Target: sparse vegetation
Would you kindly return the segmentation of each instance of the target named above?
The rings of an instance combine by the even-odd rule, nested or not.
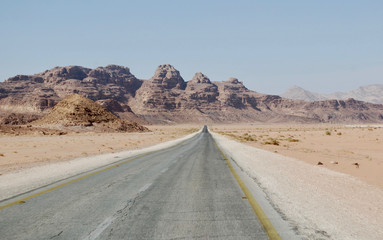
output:
[[[232,133],[228,132],[219,131],[218,133],[222,135],[225,135],[230,137],[236,140],[241,141],[248,141],[255,142],[257,141],[256,136],[257,135],[251,135],[247,133],[245,133],[242,135],[237,135],[233,134],[235,132],[238,132],[236,131],[232,131],[234,132]]]
[[[242,139],[246,141],[256,141],[256,136],[248,135],[250,134],[246,133],[244,135],[239,138]]]
[[[0,157],[4,157],[5,155],[2,153],[0,153]]]
[[[225,126],[225,130],[222,126],[217,127],[215,132],[222,131],[221,134],[245,144],[272,152],[276,151],[280,154],[298,159],[315,165],[320,161],[326,167],[355,176],[362,179],[366,179],[373,184],[383,185],[378,171],[373,171],[368,175],[361,175],[351,168],[346,166],[356,162],[362,164],[360,168],[365,172],[367,168],[376,169],[381,169],[383,165],[379,162],[382,158],[381,145],[382,142],[383,128],[377,128],[365,126],[361,127],[337,125],[302,125],[297,132],[295,127],[291,128],[287,126],[282,128],[277,125],[269,125],[252,127],[247,125],[234,125],[231,129]],[[258,141],[249,141],[251,137],[250,136]]]
[[[288,137],[287,140],[289,142],[299,142],[299,140],[291,137]]]
[[[278,146],[280,145],[280,141],[279,143],[278,139],[272,138],[270,138],[263,142],[264,145],[274,145]]]
[[[199,129],[197,128],[189,128],[191,129],[187,129],[183,131],[185,134],[189,134],[199,131]]]

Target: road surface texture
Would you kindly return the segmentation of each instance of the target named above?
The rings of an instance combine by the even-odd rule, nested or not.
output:
[[[0,203],[0,239],[236,239],[268,239],[267,235],[239,185],[230,170],[225,159],[219,151],[206,127],[194,137],[176,146],[132,159],[124,159],[106,170],[83,177],[79,176],[16,197]]]

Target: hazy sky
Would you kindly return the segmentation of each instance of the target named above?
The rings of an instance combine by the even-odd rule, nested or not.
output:
[[[1,0],[0,15],[0,82],[16,74],[34,74],[56,66],[79,65],[92,68],[112,64],[128,66],[136,77],[143,79],[150,78],[159,64],[169,63],[174,65],[186,81],[191,79],[195,72],[202,72],[214,81],[226,80],[230,77],[237,77],[250,89],[263,93],[278,94],[295,85],[314,91],[325,93],[350,90],[362,85],[378,83],[383,85],[383,0],[276,0],[272,1],[260,0],[188,0],[157,0],[147,1],[113,0],[105,1],[89,0],[41,1]]]

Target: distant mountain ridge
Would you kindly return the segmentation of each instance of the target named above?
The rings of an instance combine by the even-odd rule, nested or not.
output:
[[[362,101],[369,102],[377,104],[383,104],[383,84],[374,84],[372,85],[362,86],[354,90],[346,92],[339,92],[328,94],[322,94],[314,92],[311,92],[300,87],[296,86],[291,87],[285,92],[280,96],[282,97],[290,99],[309,101],[318,101],[335,99],[338,100],[345,100],[351,98]]]
[[[56,104],[67,96],[76,93],[99,103],[121,118],[137,122],[157,124],[170,123],[197,123],[201,124],[250,122],[257,123],[383,123],[383,105],[368,103],[352,99],[344,100],[329,100],[310,102],[288,99],[273,95],[262,94],[248,89],[237,78],[230,78],[225,81],[211,81],[204,73],[197,72],[191,80],[185,81],[178,70],[168,63],[160,66],[155,70],[153,77],[147,80],[138,79],[131,73],[129,68],[122,66],[110,65],[93,69],[77,66],[56,67],[33,75],[18,75],[0,83],[0,118],[6,119],[6,122],[18,122],[14,118],[23,119],[20,115],[28,115],[28,120],[48,114]],[[9,114],[20,114],[9,118]]]

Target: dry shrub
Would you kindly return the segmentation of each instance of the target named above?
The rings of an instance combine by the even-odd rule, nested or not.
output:
[[[269,138],[269,139],[263,142],[263,144],[268,145],[274,145],[278,146],[280,145],[280,141],[279,143],[278,139],[273,138]]]
[[[299,142],[300,140],[290,137],[286,139],[288,140],[286,141],[291,142]]]

